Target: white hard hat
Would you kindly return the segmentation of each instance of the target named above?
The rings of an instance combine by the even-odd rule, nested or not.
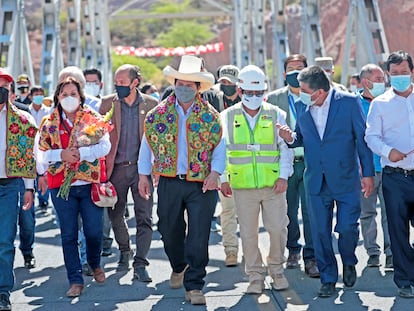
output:
[[[244,90],[263,91],[267,89],[266,77],[263,71],[258,67],[254,65],[248,65],[243,68],[238,75],[238,79],[237,86]]]

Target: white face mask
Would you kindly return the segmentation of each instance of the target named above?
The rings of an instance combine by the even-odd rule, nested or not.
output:
[[[242,97],[242,101],[243,105],[249,109],[254,110],[256,110],[260,108],[262,104],[264,97],[264,95],[258,96],[246,96],[246,94],[243,94]]]
[[[96,97],[99,96],[100,92],[100,86],[98,84],[94,83],[86,83],[84,89],[85,93]]]
[[[79,100],[75,97],[69,96],[64,98],[63,98],[60,103],[63,109],[66,111],[70,113],[74,112],[78,109],[79,105]]]

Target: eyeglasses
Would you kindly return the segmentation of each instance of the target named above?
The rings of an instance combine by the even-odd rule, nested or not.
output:
[[[265,91],[243,91],[243,94],[247,97],[254,97],[252,96],[260,97],[264,95]]]

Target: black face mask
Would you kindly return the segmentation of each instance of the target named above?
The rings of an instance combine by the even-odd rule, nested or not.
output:
[[[0,87],[0,104],[3,104],[7,102],[9,97],[9,93],[8,89],[4,87]]]
[[[226,96],[231,96],[235,94],[236,90],[236,85],[227,85],[221,84],[221,86],[220,87],[223,92]]]

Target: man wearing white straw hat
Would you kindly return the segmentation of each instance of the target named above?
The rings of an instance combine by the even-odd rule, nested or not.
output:
[[[206,301],[202,290],[208,262],[208,244],[211,220],[217,200],[218,177],[222,174],[225,168],[225,145],[222,139],[222,129],[218,112],[200,97],[200,93],[210,88],[214,83],[214,76],[203,68],[202,59],[194,56],[183,55],[178,71],[169,66],[164,68],[164,75],[175,88],[174,92],[147,114],[145,125],[145,134],[142,140],[138,163],[140,196],[149,199],[151,192],[148,176],[152,173],[160,177],[158,187],[158,207],[157,211],[159,219],[158,228],[162,236],[165,251],[169,259],[173,271],[170,278],[170,288],[185,288],[187,301],[194,305],[205,305]],[[188,227],[184,219],[184,210],[188,216]]]

